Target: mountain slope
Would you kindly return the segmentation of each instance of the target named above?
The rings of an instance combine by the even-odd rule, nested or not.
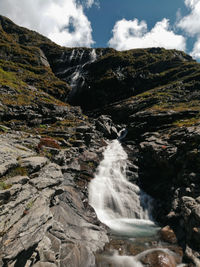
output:
[[[67,48],[59,46],[37,33],[16,25],[7,18],[0,16],[0,188],[0,263],[3,267],[12,266],[95,266],[95,251],[103,249],[104,244],[108,241],[107,230],[97,219],[88,202],[87,188],[102,157],[102,153],[108,140],[118,137],[118,132],[125,127],[128,135],[122,140],[129,157],[127,175],[132,182],[136,183],[158,200],[154,215],[161,226],[171,225],[184,252],[185,259],[193,266],[199,261],[200,245],[200,213],[199,209],[200,179],[200,156],[199,152],[200,130],[200,65],[184,52],[160,48],[138,49],[120,52],[109,48]]]

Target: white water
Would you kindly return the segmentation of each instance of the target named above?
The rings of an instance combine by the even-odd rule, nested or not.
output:
[[[96,51],[95,49],[92,49],[89,55],[90,59],[83,64],[81,64],[81,61],[83,57],[85,51],[78,51],[77,49],[76,55],[74,51],[75,50],[73,50],[69,60],[71,62],[73,57],[79,59],[80,64],[77,65],[74,72],[71,75],[69,83],[73,90],[74,88],[75,90],[78,85],[81,87],[84,85],[85,81],[84,73],[83,68],[87,65],[94,62],[97,58]],[[80,84],[79,81],[81,80],[82,80]]]
[[[104,157],[99,166],[94,179],[90,182],[89,189],[89,203],[94,208],[99,220],[108,226],[114,233],[128,237],[132,239],[132,237],[145,236],[150,236],[156,233],[158,229],[152,220],[151,216],[153,199],[146,194],[137,186],[127,181],[125,173],[126,173],[127,155],[118,140],[113,140],[107,147],[104,152]],[[119,267],[143,267],[141,261],[147,254],[151,254],[155,251],[162,251],[168,255],[168,261],[171,261],[175,266],[175,253],[167,248],[150,248],[134,256],[119,255],[117,250],[112,256],[104,255],[106,254],[99,255],[98,267],[108,266],[109,265]],[[176,267],[184,267],[186,264],[180,264]]]
[[[75,50],[73,48],[71,55],[69,59],[69,62],[71,62],[74,56]]]
[[[97,57],[96,50],[94,49],[92,49],[92,51],[90,55],[90,59],[91,57],[90,62],[91,63],[93,62],[96,61]]]
[[[104,157],[99,166],[95,177],[91,182],[89,186],[89,203],[94,209],[100,221],[107,225],[110,229],[119,234],[126,235],[130,237],[153,235],[158,230],[151,218],[152,199],[143,192],[141,191],[139,187],[129,182],[126,178],[125,172],[127,161],[127,155],[118,141],[114,140],[109,144],[104,152]]]
[[[174,259],[175,253],[167,249],[157,248],[159,249],[154,248],[156,249],[149,249],[143,252],[142,252],[135,256],[128,256],[124,255],[124,256],[119,255],[117,251],[116,250],[112,256],[108,256],[102,255],[101,258],[103,260],[107,263],[114,265],[116,267],[143,267],[143,265],[139,260],[143,258],[146,255],[156,251],[160,251],[165,253],[168,254],[169,259],[171,259],[171,263],[174,263],[174,265],[176,264]],[[176,266],[179,267],[183,267],[187,265],[183,264],[180,264]],[[104,264],[99,264],[98,267],[104,266]],[[159,266],[161,266],[160,264]]]

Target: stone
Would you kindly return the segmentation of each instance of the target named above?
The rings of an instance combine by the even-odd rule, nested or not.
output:
[[[30,178],[27,176],[16,176],[14,177],[11,178],[13,179],[9,179],[9,184],[13,184],[11,185],[15,184],[19,184],[23,185],[27,183],[28,182]]]
[[[4,161],[3,163],[1,159],[0,165],[1,163],[0,168],[0,177],[4,175],[11,169],[18,166],[18,163],[16,159],[9,159],[6,157],[4,157]],[[1,156],[3,156],[2,153]]]
[[[173,256],[165,251],[167,251],[168,250],[164,250],[154,249],[156,250],[149,251],[145,251],[143,256],[140,256],[140,260],[142,263],[142,264],[153,267],[177,267],[176,262]]]
[[[35,157],[29,157],[22,159],[20,163],[21,163],[21,166],[27,168],[29,173],[37,172],[38,171],[44,166],[47,164],[48,160],[46,157],[37,156]]]
[[[50,163],[44,167],[38,174],[38,177],[34,178],[30,180],[30,183],[38,189],[40,190],[45,188],[55,186],[60,184],[63,180],[63,174],[62,174],[60,166],[54,163]]]
[[[177,242],[177,240],[176,236],[174,232],[170,227],[171,226],[167,226],[163,227],[160,231],[161,239],[165,241],[166,242],[173,244],[176,244]]]
[[[27,250],[32,247],[40,241],[44,237],[46,230],[50,227],[51,223],[50,220],[52,217],[49,207],[48,199],[47,199],[41,195],[35,201],[32,208],[30,212],[26,213],[17,223],[13,225],[12,229],[7,233],[6,237],[3,237],[2,243],[3,245],[3,257],[6,259],[11,259],[15,258],[18,254],[24,250]]]
[[[50,67],[50,65],[44,53],[41,49],[39,49],[40,59],[40,60],[43,66],[44,65],[46,67]]]
[[[84,126],[80,126],[76,128],[76,131],[79,133],[83,133],[90,132],[91,131],[91,127],[90,127],[86,125]]]
[[[38,262],[34,264],[33,267],[56,267],[59,265],[49,262]]]

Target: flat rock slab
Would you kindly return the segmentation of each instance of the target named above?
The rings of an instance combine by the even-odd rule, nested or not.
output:
[[[28,169],[30,173],[38,171],[45,165],[47,164],[48,160],[46,157],[36,156],[34,157],[28,157],[21,160],[21,162],[20,162],[22,167],[24,167],[28,168]]]
[[[27,148],[13,142],[8,138],[7,140],[5,136],[0,136],[0,156],[1,154],[0,161],[0,176],[2,176],[8,171],[12,168],[16,167],[18,164],[18,163],[17,159],[20,158],[29,157],[34,155],[35,153]]]
[[[63,181],[63,174],[62,174],[60,166],[54,163],[50,163],[47,165],[39,172],[38,177],[31,179],[30,183],[38,189],[43,189],[47,187],[50,187],[58,185]]]
[[[52,215],[49,206],[49,201],[45,196],[40,195],[33,204],[33,206],[28,213],[19,220],[12,228],[8,233],[5,240],[2,240],[4,251],[3,255],[5,259],[11,259],[17,256],[20,252],[29,248],[33,246],[39,242],[44,237],[46,230],[51,226],[49,221],[52,217]]]

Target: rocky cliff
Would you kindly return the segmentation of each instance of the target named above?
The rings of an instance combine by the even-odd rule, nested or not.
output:
[[[116,138],[118,130],[125,127],[129,132],[122,143],[129,156],[129,167],[127,174],[130,180],[138,184],[158,201],[155,217],[161,226],[171,225],[184,252],[184,261],[190,262],[191,266],[199,266],[200,250],[200,187],[199,182],[200,174],[200,65],[183,52],[159,48],[141,49],[118,52],[113,49],[65,48],[57,45],[37,33],[18,26],[5,17],[0,17],[0,164],[0,266],[95,266],[95,252],[102,249],[108,238],[105,227],[97,219],[93,210],[88,204],[87,185],[93,177],[108,139]]]

